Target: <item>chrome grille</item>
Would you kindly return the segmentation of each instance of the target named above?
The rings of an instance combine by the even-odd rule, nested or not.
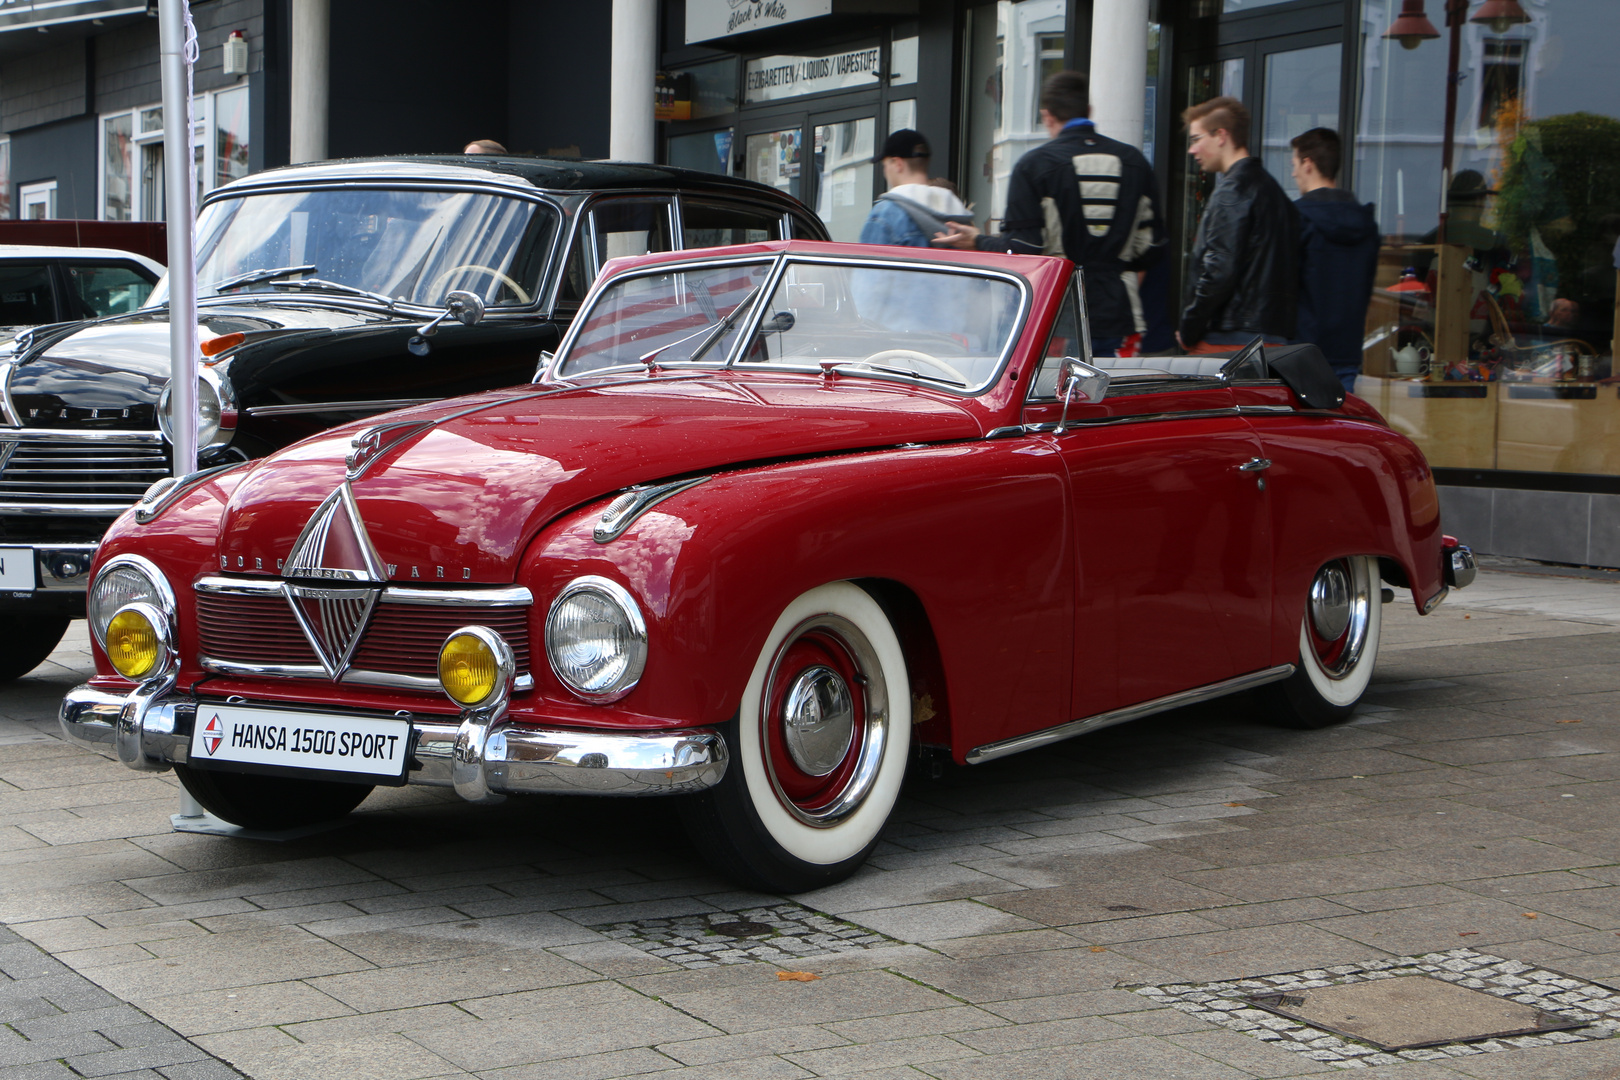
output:
[[[463,625],[484,625],[498,632],[514,650],[520,684],[527,683],[530,670],[529,606],[424,606],[386,602],[376,604],[344,681],[365,684],[376,674],[391,679],[391,685],[436,691],[438,652],[448,634]],[[284,596],[225,594],[199,591],[196,595],[199,645],[205,667],[240,674],[256,668],[263,673],[324,678],[316,657]]]
[[[0,512],[8,509],[39,512],[118,513],[135,503],[150,485],[170,474],[165,445],[160,436],[133,433],[120,437],[77,437],[55,434],[47,438],[25,433],[15,438],[0,436]]]

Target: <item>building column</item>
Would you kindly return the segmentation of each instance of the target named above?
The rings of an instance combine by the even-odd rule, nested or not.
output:
[[[330,49],[329,0],[292,0],[291,21],[291,60],[290,64],[291,102],[290,163],[324,160],[328,158],[328,116],[330,74],[329,53]]]
[[[613,0],[612,17],[610,124],[609,155],[613,160],[653,162],[656,151],[656,130],[654,113],[657,60],[657,0]]]
[[[1108,0],[1093,6],[1089,84],[1093,118],[1100,134],[1140,149],[1143,144],[1149,9],[1149,0]]]

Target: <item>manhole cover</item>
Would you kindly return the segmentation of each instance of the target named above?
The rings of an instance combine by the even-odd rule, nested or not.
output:
[[[775,928],[769,925],[755,922],[742,921],[711,923],[707,930],[711,934],[734,938],[744,938],[768,935],[775,932]]]
[[[1392,1051],[1573,1029],[1585,1025],[1521,1003],[1423,975],[1302,989],[1286,993],[1253,995],[1248,1000],[1268,1011]]]

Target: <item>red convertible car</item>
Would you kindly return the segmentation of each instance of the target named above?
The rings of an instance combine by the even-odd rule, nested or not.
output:
[[[64,730],[139,769],[174,769],[195,798],[221,819],[256,828],[289,827],[347,814],[376,785],[441,784],[476,802],[521,792],[674,797],[702,852],[739,881],[789,892],[850,874],[880,837],[911,756],[927,748],[973,764],[1191,702],[1257,689],[1280,722],[1310,728],[1347,718],[1368,684],[1378,645],[1384,581],[1408,588],[1424,613],[1475,573],[1469,551],[1443,535],[1431,472],[1419,451],[1339,384],[1313,347],[1160,360],[1091,359],[1077,271],[1062,260],[792,241],[613,261],[535,384],[428,405],[336,429],[260,460],[158,484],[112,528],[97,554],[88,606],[99,674],[63,702]]]

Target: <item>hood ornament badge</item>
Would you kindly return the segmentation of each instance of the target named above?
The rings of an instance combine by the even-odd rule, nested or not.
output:
[[[347,482],[321,503],[294,544],[282,571],[288,580],[282,584],[293,613],[328,677],[336,681],[347,671],[386,577],[386,570],[370,540]],[[316,579],[332,585],[305,585],[290,579]]]

